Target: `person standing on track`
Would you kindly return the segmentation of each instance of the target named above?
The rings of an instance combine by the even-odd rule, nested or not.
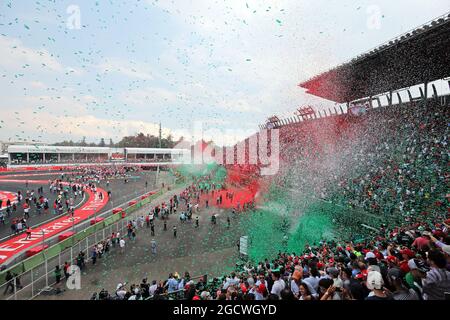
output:
[[[71,276],[70,275],[69,271],[70,265],[67,261],[63,263],[65,264],[64,265],[63,270],[65,279],[67,279]]]
[[[156,254],[157,252],[157,245],[155,239],[152,239],[151,244],[151,246],[152,254]]]
[[[143,228],[145,221],[144,217],[142,216],[138,216],[140,217],[137,217],[135,225],[137,225],[134,227],[139,228]]]
[[[32,230],[30,226],[26,229],[26,235],[27,235],[25,239],[26,240],[28,240],[30,238],[31,240],[31,236]]]
[[[177,230],[176,226],[173,226],[173,232],[174,238],[177,238]]]
[[[55,267],[55,272],[54,270],[55,277],[55,281],[57,285],[60,283],[61,277],[61,270],[59,265],[58,265],[56,266]]]
[[[18,233],[22,232],[22,230],[23,226],[22,221],[19,220],[16,225],[16,232]]]
[[[151,224],[151,235],[154,236],[155,236],[155,227],[153,221]]]
[[[119,242],[119,243],[121,254],[123,254],[125,249],[125,245],[126,245],[125,241],[122,237]]]
[[[28,203],[26,202],[23,204],[24,216],[27,219],[29,219],[29,213],[30,207]]]
[[[4,294],[5,295],[8,293],[8,289],[12,289],[10,291],[12,294],[14,291],[14,283],[13,278],[14,280],[14,275],[9,271],[7,271],[5,279],[7,284],[5,287]]]

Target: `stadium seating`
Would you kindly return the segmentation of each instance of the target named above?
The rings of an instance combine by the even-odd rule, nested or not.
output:
[[[152,286],[148,283],[134,284],[127,288],[120,286],[121,295],[102,290],[96,299],[114,299],[263,300],[390,300],[443,300],[450,289],[450,255],[449,218],[448,169],[449,153],[448,149],[449,109],[429,101],[426,107],[420,104],[410,104],[372,109],[360,116],[346,114],[311,120],[285,126],[280,129],[282,167],[279,176],[288,177],[286,185],[346,208],[350,211],[358,210],[379,219],[367,222],[372,228],[361,228],[360,220],[346,217],[337,217],[337,224],[342,230],[341,238],[314,244],[297,253],[279,253],[277,257],[268,257],[265,261],[237,264],[235,273],[205,281],[204,276],[194,282],[187,272],[184,277],[170,275],[166,281],[154,281]],[[355,230],[366,235],[366,239],[359,243],[352,242],[349,235]],[[253,173],[249,168],[234,166],[234,170],[240,170]],[[379,225],[373,221],[383,221]]]

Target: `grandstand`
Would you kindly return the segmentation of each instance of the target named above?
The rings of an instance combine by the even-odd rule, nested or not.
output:
[[[37,165],[53,165],[57,164],[62,166],[93,163],[98,164],[124,163],[131,164],[135,163],[146,164],[156,163],[165,164],[175,164],[190,160],[190,150],[184,149],[152,148],[120,148],[98,147],[75,147],[36,145],[8,145],[8,166],[12,168],[19,168],[24,166]]]
[[[46,299],[43,293],[51,286],[61,290],[60,280],[47,269],[47,256],[59,268],[66,259],[84,271],[83,289],[55,293],[54,299],[145,300],[153,299],[222,300],[445,300],[450,292],[450,199],[448,185],[450,98],[439,94],[432,83],[433,95],[428,94],[429,84],[437,80],[447,81],[450,74],[450,17],[446,14],[354,59],[300,84],[308,93],[347,106],[321,112],[312,106],[298,108],[295,118],[281,119],[273,114],[260,129],[277,129],[280,135],[280,170],[273,176],[260,176],[258,165],[249,162],[250,137],[244,141],[245,164],[223,166],[212,164],[199,168],[178,166],[173,172],[179,183],[130,204],[131,210],[117,209],[121,216],[112,214],[109,219],[64,239],[58,247],[45,248],[39,255],[0,273],[8,300],[22,297]],[[9,165],[68,163],[115,163],[132,164],[168,162],[175,165],[188,151],[175,149],[93,148],[9,146]],[[234,248],[243,234],[248,242],[244,257]],[[394,92],[408,91],[409,100],[394,102]],[[420,86],[421,96],[413,97],[410,86]],[[22,271],[27,285],[21,289],[17,284]],[[40,284],[34,284],[35,269],[40,272]],[[388,105],[379,104],[379,96],[386,96]],[[262,136],[256,132],[256,142]],[[125,237],[127,246],[120,244]]]
[[[439,104],[443,107],[450,105],[450,94],[439,95],[434,81],[440,80],[450,87],[450,53],[448,49],[450,45],[449,35],[450,31],[450,18],[448,13],[439,17],[399,36],[353,59],[299,84],[309,94],[332,101],[339,105],[338,108],[323,110],[307,114],[300,114],[284,119],[279,119],[275,116],[259,128],[268,128],[267,123],[277,127],[310,119],[314,119],[351,112],[352,107],[361,106],[368,108],[382,107],[381,98],[385,98],[388,106],[393,106],[396,99],[398,106],[407,103],[414,105],[419,103],[425,105],[429,101]],[[418,87],[421,95],[415,97],[411,91],[411,87]],[[408,101],[403,100],[400,94],[403,90],[407,93]]]

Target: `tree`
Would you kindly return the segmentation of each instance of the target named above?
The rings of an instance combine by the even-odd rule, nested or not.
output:
[[[122,138],[116,145],[110,137],[109,142],[109,147],[113,147],[124,148],[128,147],[145,148],[159,148],[159,137],[149,134],[145,134],[141,132],[131,136],[126,136]],[[105,147],[106,143],[104,138],[101,138],[100,142],[98,145],[95,143],[86,143],[86,137],[84,137],[80,142],[66,141],[56,143],[53,145],[60,146],[94,146]],[[173,141],[173,138],[170,134],[166,137],[161,139],[161,148],[173,148],[181,139],[177,141]]]

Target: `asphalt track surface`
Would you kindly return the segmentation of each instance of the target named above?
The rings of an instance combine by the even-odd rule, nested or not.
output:
[[[65,279],[58,285],[54,284],[54,276],[50,279],[53,289],[59,287],[63,293],[57,294],[53,291],[44,291],[34,299],[39,300],[88,300],[94,292],[98,292],[102,289],[106,289],[113,295],[118,283],[140,283],[143,278],[147,277],[149,281],[167,279],[169,272],[177,272],[182,275],[186,271],[190,272],[191,277],[196,277],[206,274],[211,278],[223,275],[234,270],[236,262],[240,259],[236,244],[245,231],[240,224],[240,216],[248,213],[232,214],[231,209],[226,206],[218,207],[214,204],[215,197],[210,196],[201,198],[200,211],[194,213],[193,220],[182,223],[179,218],[179,213],[187,207],[181,203],[177,214],[169,215],[169,219],[167,224],[168,230],[164,231],[163,222],[160,218],[155,218],[155,236],[151,235],[150,231],[146,226],[137,229],[137,239],[133,242],[126,238],[126,249],[122,254],[117,247],[111,247],[110,252],[97,260],[95,266],[89,260],[81,274],[81,288],[77,290],[71,290],[67,288]],[[134,218],[146,213],[149,207],[165,202],[174,194],[178,194],[184,189],[180,188],[165,193],[133,214]],[[154,238],[157,243],[157,253],[152,255],[150,242]],[[217,225],[211,224],[211,214],[217,215]],[[177,238],[173,237],[172,226],[177,226]],[[199,217],[199,228],[195,227],[194,218]],[[18,295],[18,299],[27,299],[29,294]],[[205,208],[205,199],[212,203],[209,208]],[[231,224],[228,228],[227,217],[231,218]]]
[[[124,184],[124,178],[110,179],[108,188],[105,181],[101,181],[98,185],[98,191],[103,189],[104,197],[103,203],[98,203],[100,199],[94,199],[93,195],[86,193],[86,197],[82,200],[78,197],[76,204],[75,215],[80,221],[85,220],[94,214],[91,203],[94,202],[97,208],[95,214],[101,214],[144,193],[157,189],[156,182],[156,173],[151,171],[139,173],[132,173],[128,183]],[[7,191],[16,193],[20,189],[24,195],[27,189],[36,191],[38,187],[44,186],[44,194],[49,200],[51,207],[48,214],[38,214],[34,205],[31,206],[29,223],[33,229],[49,225],[63,219],[68,218],[67,214],[57,215],[53,214],[52,204],[56,196],[49,192],[48,181],[53,180],[60,177],[61,172],[41,172],[37,173],[4,173],[0,175],[0,191]],[[4,253],[0,262],[5,263],[14,255],[16,255],[35,245],[35,242],[39,242],[37,235],[33,233],[33,237],[30,242],[25,245],[20,243],[21,248],[13,251],[11,244],[16,238],[20,238],[19,242],[23,241],[25,234],[17,235],[13,235],[10,226],[13,217],[23,217],[23,210],[19,204],[18,209],[10,218],[6,218],[5,226],[0,224],[0,247],[7,248],[11,248],[9,253]],[[112,193],[111,199],[108,201],[106,194],[109,189]],[[52,232],[56,234],[49,234],[48,238],[59,233]],[[146,180],[149,184],[145,187]]]

